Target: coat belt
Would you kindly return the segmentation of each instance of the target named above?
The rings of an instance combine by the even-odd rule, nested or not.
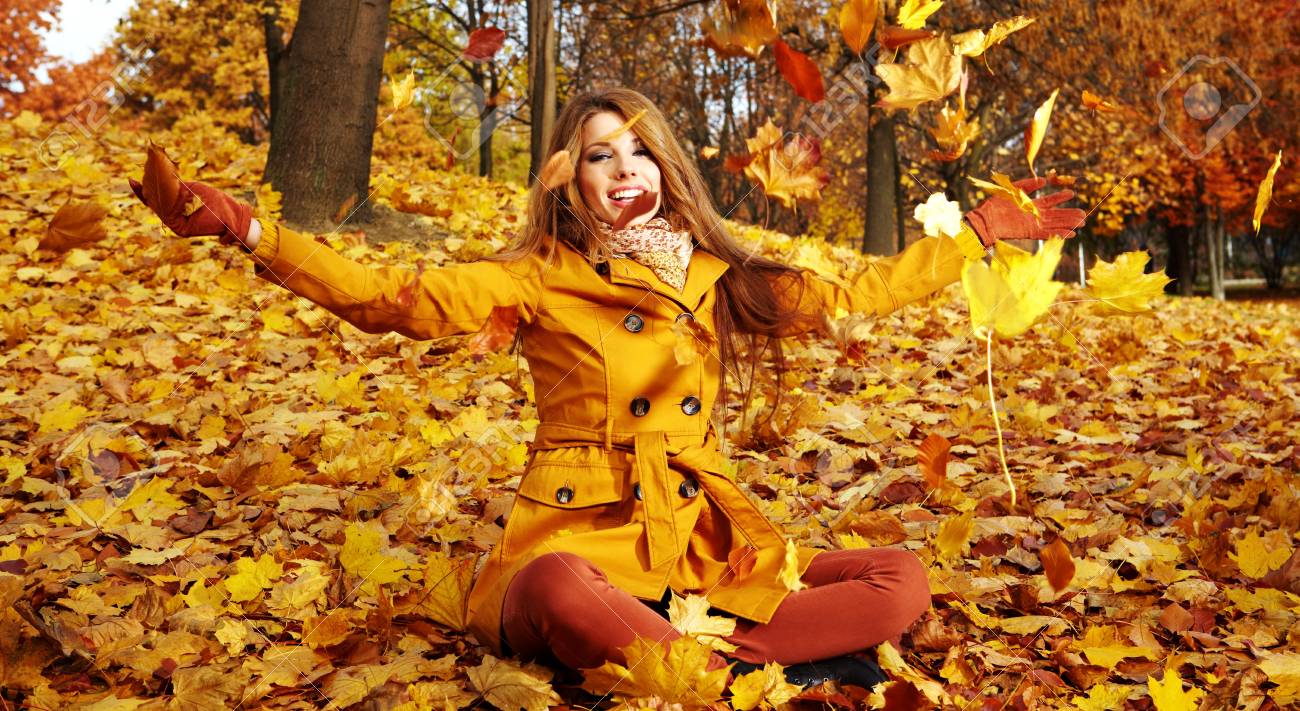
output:
[[[722,510],[753,547],[784,546],[782,536],[772,524],[734,484],[722,474],[723,457],[718,449],[714,427],[711,422],[704,441],[669,450],[667,433],[660,431],[618,433],[553,422],[539,423],[531,449],[544,450],[576,446],[608,446],[633,453],[637,476],[641,486],[645,514],[647,550],[651,567],[657,568],[676,559],[683,550],[690,531],[679,531],[673,504],[673,467],[695,477],[700,487]]]

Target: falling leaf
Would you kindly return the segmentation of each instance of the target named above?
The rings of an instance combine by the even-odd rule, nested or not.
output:
[[[611,142],[628,131],[644,116],[646,109],[642,109],[631,117],[621,123],[618,127],[607,133],[597,138],[593,143],[607,142]]]
[[[963,215],[958,203],[948,200],[945,194],[941,192],[933,192],[924,203],[918,204],[913,213],[913,217],[922,223],[925,236],[944,236],[951,237],[957,235],[961,231],[963,223]]]
[[[1193,687],[1187,691],[1183,689],[1182,680],[1174,667],[1171,665],[1166,667],[1162,681],[1149,676],[1147,678],[1149,693],[1156,711],[1195,711],[1198,707],[1200,698],[1204,695],[1204,691]]]
[[[972,30],[952,36],[955,53],[974,58],[982,55],[989,49],[1002,42],[1012,34],[1034,23],[1036,19],[1017,16],[1006,20],[998,21],[986,32],[979,29]]]
[[[1278,150],[1274,160],[1265,177],[1259,186],[1252,221],[1254,231],[1258,235],[1261,225],[1262,218],[1268,206],[1272,196],[1275,175],[1281,165],[1282,151]]]
[[[1036,109],[1034,116],[1026,132],[1025,142],[1026,146],[1026,156],[1030,171],[1034,172],[1034,163],[1040,149],[1046,133],[1056,99],[1059,93],[1059,88],[1053,90],[1049,98]]]
[[[413,99],[414,83],[415,78],[413,71],[409,71],[407,75],[399,82],[394,82],[390,77],[390,86],[392,94],[393,111],[397,111],[410,105]]]
[[[808,586],[801,580],[799,569],[799,559],[798,548],[793,539],[786,539],[786,551],[783,562],[778,578],[788,590],[792,592],[802,590]]]
[[[1087,110],[1109,113],[1119,111],[1119,107],[1113,103],[1086,89],[1082,93],[1082,102]]]
[[[674,358],[678,365],[690,365],[696,362],[701,358],[707,358],[717,353],[718,344],[715,336],[696,319],[688,318],[674,320],[672,327],[672,331],[674,338]]]
[[[1163,269],[1148,274],[1143,272],[1151,254],[1144,250],[1121,253],[1112,264],[1098,259],[1088,273],[1088,287],[1090,295],[1098,300],[1111,313],[1140,313],[1152,310],[1151,301],[1164,295],[1164,287],[1172,280],[1164,274]]]
[[[502,30],[494,27],[483,27],[473,30],[470,34],[468,44],[461,54],[461,58],[470,62],[481,63],[490,61],[501,48],[506,37],[506,33]]]
[[[878,10],[878,0],[845,0],[840,10],[838,18],[840,29],[846,43],[855,53],[861,53],[868,43],[877,18]]]
[[[711,14],[702,21],[701,27],[705,35],[704,44],[720,55],[733,57],[744,56],[754,59],[758,57],[763,47],[779,37],[776,26],[776,3],[772,0],[723,0],[714,4],[716,15]]]
[[[798,96],[813,103],[820,102],[825,96],[824,83],[819,69],[815,63],[802,53],[792,48],[778,37],[772,44],[777,66],[782,75],[793,88]]]
[[[477,667],[466,670],[466,674],[474,688],[493,706],[504,711],[544,711],[551,706],[561,704],[561,699],[549,683],[553,673],[541,665],[530,663],[522,666],[511,660],[498,658],[486,653]]]
[[[736,624],[735,618],[709,616],[710,606],[705,596],[690,594],[683,598],[673,593],[668,610],[670,623],[680,634],[694,636],[700,643],[722,652],[731,652],[737,650],[738,646],[721,639],[734,633]]]
[[[628,666],[610,661],[597,668],[583,670],[584,680],[582,688],[600,696],[611,695],[618,699],[659,699],[666,704],[680,704],[694,708],[717,701],[724,690],[728,671],[725,667],[711,671],[706,668],[712,651],[688,635],[669,641],[667,654],[659,641],[637,635],[630,644],[621,649]]]
[[[497,352],[513,342],[517,329],[519,317],[517,309],[512,306],[494,306],[488,318],[477,332],[468,339],[467,349],[470,354],[483,354]]]
[[[414,274],[410,275],[398,290],[395,299],[398,305],[405,309],[411,309],[415,306],[417,290],[419,287],[424,268],[424,263],[422,259],[417,262],[417,268]]]
[[[798,135],[793,136],[787,141],[782,140],[782,133],[768,119],[754,137],[746,140],[754,159],[745,166],[743,172],[749,178],[762,185],[766,194],[776,198],[789,208],[793,208],[799,200],[816,201],[820,200],[820,191],[830,180],[829,174],[817,164],[821,161],[820,143],[814,139]]]
[[[567,150],[561,150],[551,156],[544,165],[539,180],[544,189],[554,191],[567,184],[574,178],[575,173],[570,154]]]
[[[898,12],[898,24],[907,29],[921,29],[929,17],[943,6],[942,0],[906,0]]]
[[[73,248],[86,246],[102,240],[107,234],[102,222],[108,211],[96,202],[74,203],[64,204],[52,218],[45,235],[39,243],[39,248],[59,253],[66,252]]]
[[[945,39],[940,36],[911,44],[908,48],[908,64],[879,64],[876,68],[877,73],[888,85],[890,92],[876,104],[885,108],[911,110],[924,103],[944,98],[959,87],[962,71],[962,56],[952,54]]]
[[[962,514],[949,518],[941,524],[935,539],[936,551],[941,557],[947,560],[954,561],[962,557],[973,530],[973,512],[968,511]]]
[[[976,335],[983,339],[990,330],[1006,337],[1015,337],[1025,332],[1048,308],[1064,285],[1051,279],[1061,256],[1062,240],[1058,238],[1045,241],[1037,254],[1031,254],[1002,242],[995,244],[995,257],[991,266],[979,260],[967,260],[963,266],[962,283],[971,311],[972,326]]]
[[[1000,196],[1009,199],[1022,210],[1036,216],[1040,214],[1037,206],[1024,190],[1014,184],[1008,175],[995,171],[991,174],[994,179],[992,183],[971,176],[968,178],[972,183],[992,196]]]
[[[918,463],[926,482],[932,490],[940,488],[946,480],[946,472],[948,463],[950,444],[946,438],[935,433],[931,433],[924,440],[918,450]]]
[[[878,32],[877,39],[883,48],[893,50],[922,40],[932,38],[936,34],[932,31],[920,29],[916,30],[905,29],[896,25],[886,25]]]
[[[965,154],[968,145],[978,137],[980,132],[978,120],[967,120],[965,101],[960,101],[956,108],[945,106],[936,115],[936,126],[929,131],[940,149],[932,151],[928,154],[932,159],[948,162],[955,161]]]
[[[353,208],[356,204],[358,197],[357,193],[353,192],[340,205],[333,215],[331,220],[337,225],[343,223],[351,214]]]
[[[720,149],[714,146],[704,146],[700,148],[700,155],[702,159],[710,159],[715,157],[720,154]]]
[[[1066,588],[1074,577],[1075,571],[1075,565],[1068,547],[1062,539],[1058,537],[1050,544],[1040,549],[1039,554],[1047,580],[1054,590],[1058,592]]]

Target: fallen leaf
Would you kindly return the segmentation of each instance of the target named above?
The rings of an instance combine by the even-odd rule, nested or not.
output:
[[[73,248],[86,246],[101,240],[108,235],[102,221],[108,212],[103,206],[92,202],[64,204],[56,213],[49,224],[46,233],[39,243],[38,248],[58,253],[66,252]]]

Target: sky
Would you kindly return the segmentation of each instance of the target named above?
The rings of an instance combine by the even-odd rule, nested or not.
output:
[[[107,44],[118,21],[134,5],[134,0],[63,0],[57,24],[53,30],[44,34],[46,45],[52,55],[74,62],[86,61],[99,49]]]

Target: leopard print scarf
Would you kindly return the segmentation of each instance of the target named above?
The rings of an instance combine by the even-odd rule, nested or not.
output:
[[[616,256],[628,256],[651,269],[662,281],[680,291],[684,288],[687,269],[693,249],[689,231],[675,231],[664,216],[656,216],[645,223],[611,231],[610,226],[602,224],[603,240]]]

